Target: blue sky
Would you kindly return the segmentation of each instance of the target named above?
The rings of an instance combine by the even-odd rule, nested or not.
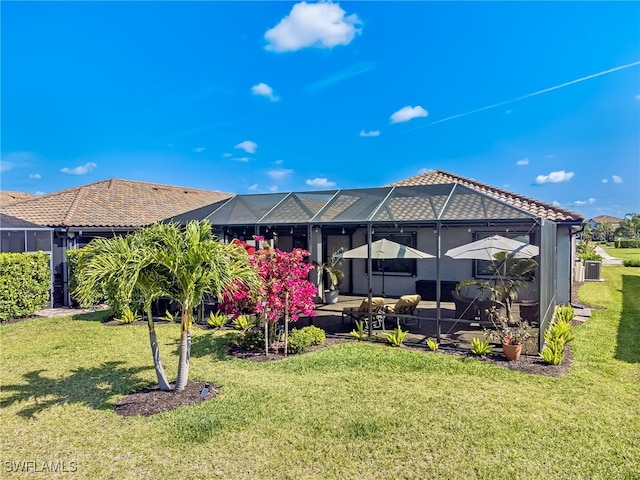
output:
[[[640,211],[640,3],[636,2],[208,2],[3,2],[1,6],[2,73],[1,82],[1,189],[43,194],[112,177],[240,193],[251,193],[382,186],[432,169],[441,169],[580,212],[588,218],[603,214],[617,216]]]

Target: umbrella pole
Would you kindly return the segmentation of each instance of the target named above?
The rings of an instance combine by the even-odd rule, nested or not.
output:
[[[441,277],[440,270],[441,248],[441,235],[440,224],[438,221],[437,225],[437,229],[436,262],[436,275],[437,279],[436,286],[436,326],[437,330],[436,334],[437,336],[436,340],[439,344],[441,341]]]
[[[385,268],[384,259],[381,260],[382,268],[382,297],[385,297]]]
[[[367,260],[368,270],[368,319],[369,317],[368,326],[368,336],[371,337],[372,333],[372,270],[371,245],[372,239],[371,224],[368,224],[367,238],[368,250]]]

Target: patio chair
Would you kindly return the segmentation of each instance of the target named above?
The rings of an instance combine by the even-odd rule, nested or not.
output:
[[[347,307],[342,310],[342,322],[343,326],[345,317],[349,317],[352,323],[356,321],[363,321],[366,328],[368,329],[369,304],[368,299],[364,299],[359,307]],[[372,297],[371,301],[372,321],[372,328],[382,328],[384,331],[384,298],[380,297]]]
[[[455,318],[458,319],[475,320],[478,316],[479,311],[478,304],[474,299],[466,297],[460,294],[456,290],[452,290],[451,294],[453,298],[455,306]]]
[[[404,295],[400,297],[398,301],[394,304],[385,305],[384,308],[385,313],[389,316],[395,316],[392,314],[403,315],[409,315],[413,316],[416,309],[421,299],[421,295],[417,294],[411,295]],[[420,326],[419,318],[417,316],[413,318],[396,316],[396,321],[399,327],[400,320],[405,326],[416,325]]]

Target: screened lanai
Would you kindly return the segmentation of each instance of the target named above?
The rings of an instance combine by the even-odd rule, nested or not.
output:
[[[298,247],[308,249],[312,261],[324,262],[339,248],[351,249],[385,237],[436,256],[434,261],[399,260],[392,262],[385,261],[384,270],[389,295],[399,295],[419,292],[425,300],[448,301],[453,287],[461,280],[483,276],[483,264],[473,260],[455,260],[443,255],[447,250],[496,233],[504,236],[521,239],[540,247],[539,269],[530,290],[539,302],[541,327],[550,320],[555,300],[555,277],[556,224],[475,189],[456,183],[448,184],[241,195],[172,219],[180,222],[208,219],[225,242],[236,238],[250,242],[254,236],[262,236],[274,246],[285,251]],[[341,293],[359,295],[376,294],[381,289],[381,266],[373,262],[350,260],[343,265],[345,280],[340,289]]]

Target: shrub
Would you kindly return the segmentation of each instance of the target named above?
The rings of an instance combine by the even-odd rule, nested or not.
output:
[[[578,256],[581,260],[586,261],[602,261],[602,256],[598,254],[594,251],[590,251],[584,253],[578,254]]]
[[[493,354],[493,347],[489,343],[489,342],[486,338],[482,339],[476,338],[472,338],[471,353],[477,356],[488,355]]]
[[[615,240],[615,248],[640,248],[640,240],[628,239],[621,239],[619,240]]]
[[[287,352],[295,354],[304,352],[305,349],[312,345],[319,345],[325,342],[326,336],[324,330],[314,326],[309,326],[299,329],[293,329],[289,334],[287,345]]]
[[[392,332],[387,334],[386,336],[388,343],[394,346],[398,347],[402,345],[409,331],[403,331],[399,326]]]
[[[311,345],[320,345],[324,343],[326,339],[326,335],[324,330],[315,326],[312,325],[305,327],[301,330],[306,330],[312,339]]]
[[[238,346],[244,350],[253,352],[261,350],[264,346],[265,342],[264,337],[264,333],[259,329],[251,329],[244,332],[235,342]]]
[[[41,252],[36,253],[0,253],[0,321],[32,315],[39,309],[45,307],[49,298],[51,283],[49,256]]]
[[[640,259],[626,259],[623,261],[623,265],[627,267],[640,267]]]

